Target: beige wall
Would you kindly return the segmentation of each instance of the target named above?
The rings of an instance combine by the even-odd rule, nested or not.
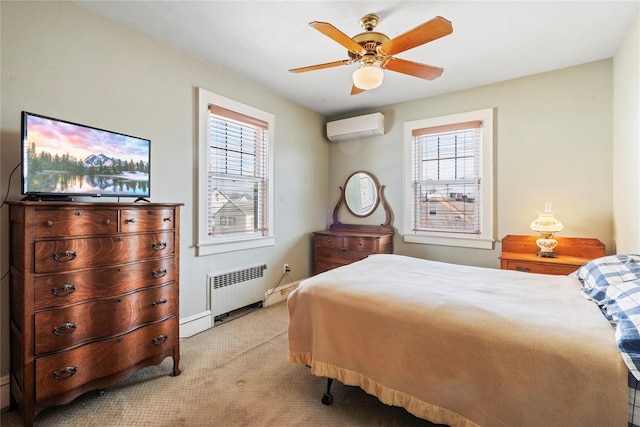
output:
[[[249,82],[242,80],[103,18],[69,2],[2,2],[1,6],[2,68],[1,131],[2,195],[7,189],[9,172],[20,162],[20,111],[25,110],[148,138],[152,140],[151,201],[182,202],[180,315],[184,318],[204,312],[206,308],[206,274],[266,263],[266,286],[273,287],[281,277],[283,263],[290,264],[293,280],[310,275],[310,231],[326,227],[326,207],[328,203],[328,144],[322,136],[324,120],[320,115],[281,98]],[[203,257],[194,257],[196,181],[196,87],[202,87],[276,115],[275,168],[275,211],[276,245],[268,248]],[[2,281],[1,329],[2,335],[1,376],[8,375],[8,277]],[[2,209],[2,240],[1,273],[8,271],[8,207]],[[19,200],[19,169],[11,183],[9,200]]]
[[[640,104],[640,15],[619,47],[614,59],[614,133],[613,188],[614,224],[615,241],[619,252],[627,252],[640,253]]]
[[[495,245],[495,250],[466,249],[431,245],[405,244],[402,240],[403,191],[402,186],[402,126],[405,121],[494,107],[496,125],[494,155],[495,173],[496,239],[509,234],[533,234],[528,227],[538,210],[543,210],[545,202],[550,202],[566,228],[558,235],[566,237],[595,237],[606,243],[609,253],[613,248],[611,173],[612,151],[612,60],[596,62],[430,98],[394,105],[379,109],[385,116],[385,135],[368,139],[333,143],[330,147],[330,198],[337,201],[338,189],[352,170],[363,169],[373,172],[386,187],[386,195],[394,214],[394,225],[398,234],[394,242],[397,253],[437,260],[493,267],[499,267],[500,244]]]

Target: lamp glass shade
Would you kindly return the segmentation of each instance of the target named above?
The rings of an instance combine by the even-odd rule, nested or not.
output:
[[[364,65],[358,69],[354,71],[353,76],[353,83],[357,88],[365,90],[369,90],[374,89],[378,87],[382,84],[384,76],[383,70],[373,65]]]
[[[530,224],[530,228],[534,231],[544,234],[548,233],[553,235],[553,233],[561,231],[563,228],[563,224],[558,220],[554,217],[553,212],[539,212],[537,218]]]

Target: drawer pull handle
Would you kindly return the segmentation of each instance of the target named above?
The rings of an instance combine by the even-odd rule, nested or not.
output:
[[[163,220],[165,222],[171,222],[172,220],[172,218],[170,217],[164,217]]]
[[[83,212],[81,211],[77,211],[76,213],[75,211],[75,216],[82,216],[83,214]]]
[[[125,221],[123,222],[128,223],[132,223],[132,224],[136,222],[134,218],[130,218],[132,219],[125,219]]]
[[[68,285],[70,284],[65,284],[63,287],[59,288],[54,288],[53,287],[52,292],[55,296],[62,297],[67,296],[71,294],[76,291],[76,285],[74,284]]]
[[[157,242],[153,244],[153,249],[157,251],[159,251],[163,250],[167,247],[167,243],[165,242]]]
[[[166,334],[163,334],[155,338],[153,338],[153,344],[157,346],[162,344],[167,341],[168,337]]]
[[[106,218],[105,220],[104,218],[104,224],[108,225],[111,222],[110,219]]]
[[[76,374],[78,370],[78,366],[69,366],[62,370],[56,371],[53,373],[53,377],[57,380],[63,380],[68,378]]]
[[[54,223],[53,222],[52,220],[48,220],[47,219],[46,224],[48,227],[52,227]]]
[[[167,269],[159,269],[152,272],[153,276],[153,278],[159,278],[163,277],[167,275]]]
[[[76,251],[66,251],[62,252],[55,252],[53,255],[54,260],[58,262],[67,262],[71,261],[75,259],[77,255]]]
[[[75,323],[65,323],[59,326],[54,327],[54,334],[58,336],[63,336],[68,335],[76,331],[77,327],[77,323],[73,322]]]
[[[531,270],[527,267],[523,266],[515,266],[515,270],[523,272],[528,272]]]
[[[153,307],[159,306],[160,305],[165,304],[167,303],[167,299],[162,299],[164,300],[154,301],[152,304]]]

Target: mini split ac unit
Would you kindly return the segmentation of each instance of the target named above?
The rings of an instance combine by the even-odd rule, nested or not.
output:
[[[330,141],[334,142],[357,138],[367,137],[384,134],[384,116],[380,113],[373,113],[366,115],[327,122],[326,127],[327,137]]]

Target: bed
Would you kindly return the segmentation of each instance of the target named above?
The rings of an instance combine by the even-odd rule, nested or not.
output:
[[[449,264],[396,255],[380,254],[315,276],[303,281],[289,296],[289,361],[310,367],[312,374],[360,387],[386,404],[403,407],[420,418],[452,426],[530,426],[537,425],[612,426],[637,425],[635,399],[640,352],[635,347],[639,342],[633,309],[639,307],[632,296],[640,287],[639,257],[606,257],[587,264],[571,276],[554,276]]]

